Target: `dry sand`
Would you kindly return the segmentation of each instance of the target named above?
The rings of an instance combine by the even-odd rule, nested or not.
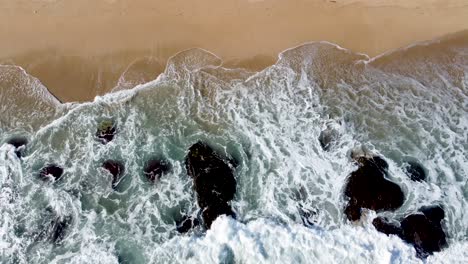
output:
[[[120,75],[127,69],[136,83],[153,79],[163,70],[168,57],[179,51],[194,47],[204,48],[222,57],[228,66],[239,66],[260,69],[274,62],[278,53],[287,48],[309,41],[326,40],[357,52],[361,52],[372,56],[419,41],[426,40],[468,28],[468,0],[239,0],[201,0],[195,1],[165,0],[0,0],[0,62],[20,65],[43,82],[61,101],[78,101],[91,100],[95,95],[107,92],[116,84]]]

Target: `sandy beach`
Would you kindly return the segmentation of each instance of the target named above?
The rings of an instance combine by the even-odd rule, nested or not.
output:
[[[326,40],[346,48],[372,56],[416,42],[435,38],[446,34],[468,29],[468,0],[416,0],[412,1],[370,0],[287,0],[245,0],[227,1],[205,0],[200,1],[122,0],[0,0],[0,63],[21,65],[29,73],[38,78],[56,96],[63,101],[86,101],[111,90],[125,70],[135,84],[154,79],[164,69],[166,60],[177,52],[188,48],[201,47],[218,55],[225,61],[225,65],[232,67],[240,66],[258,70],[274,62],[279,52],[305,42]]]

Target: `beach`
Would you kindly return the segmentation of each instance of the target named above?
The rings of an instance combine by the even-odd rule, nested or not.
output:
[[[227,67],[242,67],[254,70],[260,70],[276,61],[279,52],[306,42],[326,40],[356,52],[367,53],[370,57],[420,41],[428,40],[468,28],[468,0],[396,1],[346,0],[342,1],[314,0],[267,1],[251,0],[225,1],[206,0],[194,2],[182,1],[122,0],[77,1],[65,0],[20,0],[16,1],[0,0],[0,33],[3,37],[0,43],[0,63],[20,65],[30,74],[36,77],[58,98],[63,102],[92,100],[97,95],[105,94],[117,85],[122,74],[126,72],[126,88],[155,79],[164,70],[167,59],[182,50],[197,47],[205,49],[219,56]]]

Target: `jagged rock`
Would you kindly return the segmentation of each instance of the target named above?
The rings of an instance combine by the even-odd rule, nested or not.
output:
[[[378,212],[381,211],[392,211],[397,209],[403,204],[404,198],[403,190],[395,183],[386,179],[388,165],[386,161],[379,157],[358,157],[356,160],[359,165],[359,168],[351,174],[348,178],[344,193],[349,200],[345,209],[345,213],[348,219],[353,221],[358,220],[361,216],[361,209],[364,208],[370,209]]]
[[[180,221],[176,221],[176,230],[180,233],[185,233],[196,227],[200,224],[198,219],[191,216],[184,215],[182,219]]]
[[[144,169],[144,173],[146,177],[149,181],[154,182],[160,179],[162,175],[163,175],[169,172],[171,168],[170,164],[168,161],[155,159],[150,159],[147,163]]]
[[[426,173],[422,165],[416,162],[410,161],[409,162],[408,160],[407,165],[405,168],[406,173],[410,178],[411,180],[416,181],[424,181],[426,178]]]
[[[60,179],[62,175],[64,170],[60,167],[57,165],[53,164],[49,164],[41,169],[39,173],[39,177],[43,180],[45,181],[51,179],[51,178],[55,180],[56,181]]]
[[[194,188],[197,194],[198,203],[202,210],[202,215],[205,226],[209,228],[214,220],[220,215],[224,214],[233,216],[234,214],[228,202],[234,198],[236,190],[236,181],[233,174],[233,167],[229,160],[222,157],[207,145],[201,142],[198,142],[191,146],[185,160],[186,169],[188,174],[194,181]]]
[[[28,141],[25,137],[12,137],[14,138],[10,138],[7,142],[7,144],[13,145],[15,148],[15,153],[18,158],[20,158],[22,155],[26,145],[27,145]]]
[[[108,171],[113,177],[112,178],[112,187],[115,188],[118,184],[124,172],[124,166],[121,162],[113,160],[106,160],[102,165],[102,167]]]
[[[111,120],[103,120],[99,125],[96,134],[96,136],[102,144],[106,144],[111,141],[112,141],[116,133],[116,127],[115,123]]]

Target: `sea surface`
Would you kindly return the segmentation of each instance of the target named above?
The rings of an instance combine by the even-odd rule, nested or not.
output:
[[[419,43],[372,58],[326,42],[307,43],[281,52],[275,64],[259,72],[221,67],[221,58],[203,49],[192,49],[178,53],[169,60],[165,70],[157,79],[130,89],[115,88],[113,92],[84,103],[61,103],[35,78],[16,65],[0,66],[0,263],[422,263],[468,263],[468,32],[463,32],[428,42]],[[236,160],[238,164],[235,174],[237,189],[232,205],[237,217],[220,216],[208,231],[198,227],[186,234],[178,234],[175,223],[185,215],[200,215],[192,180],[187,174],[184,162],[189,147],[199,141],[206,142],[219,153]],[[348,175],[357,168],[349,155],[356,148],[379,155],[389,163],[389,179],[401,186],[405,195],[404,205],[395,211],[378,213],[367,211],[360,222],[354,223],[347,220],[343,212],[346,201],[343,191]],[[440,204],[446,210],[442,225],[447,235],[448,247],[424,259],[417,258],[415,248],[396,237],[378,233],[371,223],[376,214],[397,219],[417,211],[421,206]],[[148,182],[142,169],[152,157],[168,160],[172,170],[154,183]],[[96,130],[102,120],[113,120],[117,127],[115,138],[106,145],[96,139]],[[114,189],[111,184],[112,176],[101,165],[107,159],[119,160],[125,167],[123,178]],[[56,219],[69,219],[60,243],[52,243],[45,234]],[[37,172],[48,163],[64,167],[64,175],[57,181],[40,179]],[[426,181],[414,182],[404,172],[409,160],[422,164],[427,173]],[[29,141],[19,159],[12,145],[4,143],[15,137],[24,137]],[[323,130],[334,131],[335,140],[327,151],[320,146],[319,137]]]

